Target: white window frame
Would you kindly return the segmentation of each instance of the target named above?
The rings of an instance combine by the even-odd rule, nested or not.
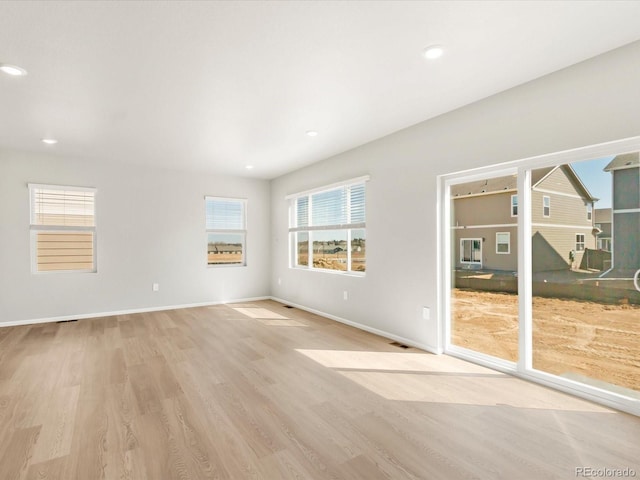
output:
[[[611,237],[599,237],[597,240],[597,249],[600,250],[611,252]],[[605,243],[608,248],[603,248]]]
[[[460,238],[459,247],[459,260],[461,264],[474,265],[479,265],[481,268],[483,263],[482,261],[483,247],[483,243],[482,238]],[[469,241],[473,242],[475,241],[479,242],[480,247],[479,254],[479,260],[473,261],[475,260],[464,260],[464,245],[463,245],[465,241]],[[471,250],[473,254],[473,247]]]
[[[245,198],[238,198],[214,196],[207,195],[205,198],[205,212],[206,246],[207,268],[222,268],[243,267],[247,267],[247,254],[246,250],[247,240],[247,208],[248,200]],[[242,229],[235,229],[207,228],[206,221],[206,206],[208,200],[237,202],[242,205]],[[236,234],[241,235],[242,255],[242,259],[240,263],[230,263],[210,264],[208,260],[208,242],[209,234]]]
[[[347,195],[347,224],[316,226],[312,225],[313,195],[330,191],[345,187],[350,187],[361,185],[365,185],[365,213],[366,211],[366,183],[370,179],[369,174],[351,179],[288,195],[284,198],[289,202],[289,268],[306,270],[341,275],[346,275],[364,277],[366,272],[352,270],[352,250],[351,246],[353,230],[364,230],[366,239],[366,222],[351,223],[349,204],[351,198]],[[345,231],[347,251],[346,270],[339,270],[314,267],[313,262],[313,241],[314,232],[325,231],[329,230]],[[299,232],[308,233],[308,265],[298,264],[298,249],[297,236]],[[297,226],[297,200],[302,197],[308,197],[308,226]]]
[[[510,250],[510,232],[496,232],[496,254],[503,255],[508,255],[511,253]],[[506,243],[505,242],[499,243],[498,239],[500,235],[506,235],[507,237],[506,246],[507,244],[507,251],[505,252],[500,252],[498,248],[498,246],[502,244],[502,245]]]
[[[92,187],[86,187],[30,183],[28,184],[30,203],[30,239],[31,273],[39,275],[45,274],[86,273],[97,273],[97,189]],[[92,233],[93,242],[92,249],[93,256],[91,269],[54,270],[48,271],[38,271],[37,256],[37,237],[38,233],[75,233],[73,232]],[[93,193],[94,210],[93,214],[94,226],[68,226],[41,224],[35,223],[35,192],[38,190],[53,190],[83,192]]]
[[[591,160],[640,150],[640,135],[632,138],[518,160],[502,164],[438,176],[438,199],[440,206],[438,213],[438,225],[439,231],[437,248],[438,266],[438,280],[437,284],[439,331],[438,341],[433,344],[431,350],[435,353],[445,353],[500,371],[507,373],[614,408],[640,416],[640,405],[637,400],[618,393],[557,375],[534,369],[532,362],[532,336],[533,332],[532,307],[532,283],[533,273],[531,252],[532,248],[532,207],[531,174],[532,170],[560,165],[585,160]],[[451,243],[456,230],[452,222],[452,205],[451,186],[474,181],[484,180],[488,177],[497,177],[517,174],[519,210],[517,235],[519,318],[518,362],[512,362],[451,344],[452,295],[451,288],[455,257],[452,251],[459,244]]]
[[[577,252],[581,252],[585,251],[586,243],[586,234],[582,233],[576,233],[575,236],[575,251]],[[582,236],[582,241],[581,243],[577,237]],[[580,244],[582,248],[579,248]]]
[[[511,217],[517,217],[518,215],[518,196],[518,194],[511,195]],[[515,208],[515,214],[514,211],[514,206]],[[514,198],[515,200],[515,205],[514,202]]]
[[[587,221],[592,221],[593,215],[593,205],[590,203],[589,202],[586,206],[587,212]]]
[[[546,195],[542,197],[542,213],[544,218],[550,218],[551,214],[551,197]],[[548,209],[548,213],[546,215],[545,213],[545,209]]]

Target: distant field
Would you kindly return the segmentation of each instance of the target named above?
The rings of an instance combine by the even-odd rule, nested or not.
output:
[[[572,373],[640,391],[640,307],[631,305],[606,305],[590,302],[538,297],[533,297],[533,367],[539,370],[559,375]],[[517,361],[518,341],[518,295],[491,292],[453,289],[452,294],[452,343],[461,346],[508,360]]]

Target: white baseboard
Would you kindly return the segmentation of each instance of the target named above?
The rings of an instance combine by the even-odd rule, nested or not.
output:
[[[346,319],[324,312],[301,305],[277,297],[271,296],[270,299],[311,313],[325,317],[330,319],[353,327],[362,330],[375,334],[388,339],[393,340],[406,345],[424,350],[431,353],[439,355],[443,353],[442,349],[438,349],[429,345],[420,343],[397,335]]]
[[[424,344],[381,330],[340,317],[272,296],[262,296],[260,297],[254,297],[220,301],[150,307],[93,313],[86,313],[52,317],[4,322],[0,323],[0,328],[4,327],[50,323],[64,321],[77,320],[141,313],[145,313],[197,307],[210,306],[233,303],[239,303],[264,300],[273,300],[285,304],[293,306],[301,310],[316,314],[347,325],[399,342],[403,344],[417,348],[436,354],[442,354],[442,350],[437,349],[429,345]]]
[[[233,303],[240,303],[253,301],[266,300],[272,298],[268,296],[262,296],[260,297],[255,297],[220,301],[185,304],[154,307],[150,307],[93,313],[76,314],[63,316],[21,320],[0,323],[0,327],[5,327],[49,323],[63,321],[87,319],[120,315],[171,310],[187,308],[210,306]]]

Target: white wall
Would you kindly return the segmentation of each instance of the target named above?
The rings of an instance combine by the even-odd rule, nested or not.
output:
[[[53,156],[2,151],[0,157],[0,322],[10,322],[187,304],[223,301],[269,295],[269,240],[270,236],[269,181],[180,172],[121,165],[98,166],[82,161],[57,158]],[[27,182],[97,187],[97,273],[32,274],[30,266],[29,235],[29,199]],[[204,199],[205,195],[248,198],[247,267],[207,267]],[[160,292],[152,292],[152,282],[160,283]]]
[[[271,291],[273,296],[360,324],[366,328],[379,330],[433,350],[440,348],[436,307],[437,303],[437,175],[640,135],[640,43],[635,43],[370,143],[274,180],[272,184],[272,258]],[[371,174],[367,192],[367,275],[361,278],[298,270],[288,268],[287,207],[285,195],[366,174]],[[422,320],[422,306],[431,307],[431,321]],[[350,292],[350,300],[343,300],[343,289]],[[462,83],[474,79],[451,79]]]

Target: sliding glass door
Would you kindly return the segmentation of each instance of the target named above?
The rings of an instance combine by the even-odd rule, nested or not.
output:
[[[601,146],[523,161],[513,169],[487,168],[472,175],[451,175],[443,178],[443,243],[448,251],[443,260],[445,330],[445,352],[494,366],[640,414],[640,251],[640,138]]]
[[[531,220],[532,232],[532,369],[623,395],[640,399],[640,292],[634,291],[633,276],[640,267],[640,177],[637,151],[624,154],[532,170]],[[607,238],[606,249],[597,241]]]
[[[449,204],[450,212],[449,242],[451,246],[450,337],[452,346],[513,363],[518,360],[518,315],[517,268],[517,213],[512,210],[512,198],[516,192],[516,174],[488,176],[452,185]]]

